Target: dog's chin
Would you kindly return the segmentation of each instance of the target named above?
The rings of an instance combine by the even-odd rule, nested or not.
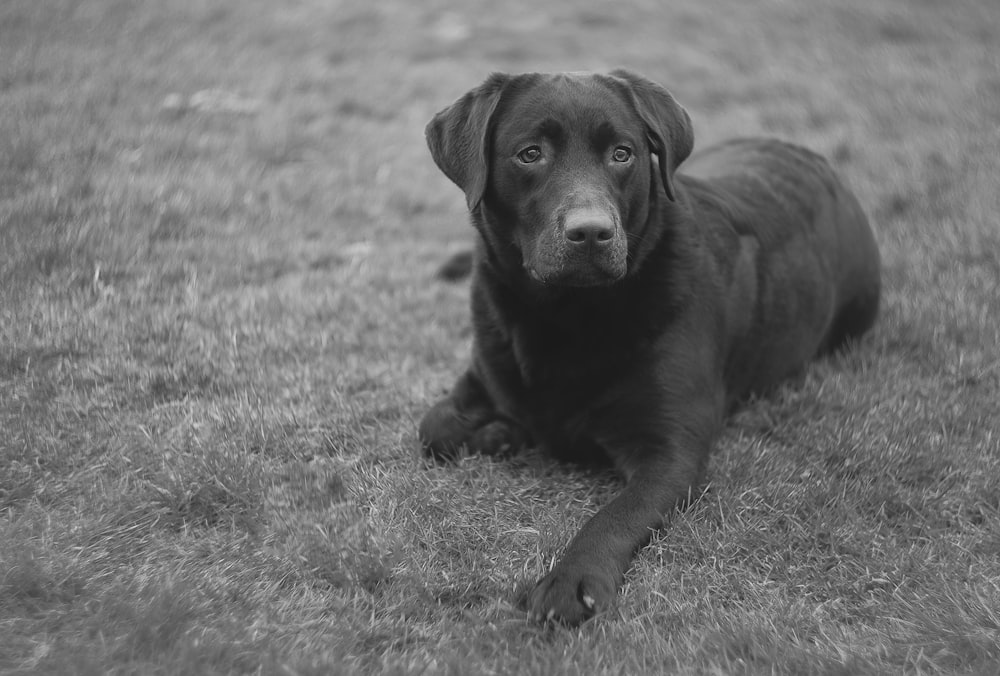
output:
[[[554,289],[578,289],[607,287],[612,285],[624,278],[626,271],[623,266],[622,270],[593,267],[578,267],[544,270],[540,270],[535,267],[526,266],[529,277],[535,282],[547,288]]]

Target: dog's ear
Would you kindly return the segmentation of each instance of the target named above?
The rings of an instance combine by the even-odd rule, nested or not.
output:
[[[624,69],[618,69],[611,72],[611,76],[624,86],[633,105],[646,126],[649,142],[653,152],[657,155],[660,175],[666,194],[671,201],[676,200],[673,184],[673,172],[691,153],[694,141],[693,130],[690,118],[686,111],[665,88],[650,80]]]
[[[425,134],[433,159],[442,172],[465,192],[469,209],[474,209],[481,201],[485,192],[489,170],[489,144],[490,122],[498,104],[503,90],[510,77],[500,73],[493,73],[483,84],[467,93],[450,106],[436,114],[426,127]]]

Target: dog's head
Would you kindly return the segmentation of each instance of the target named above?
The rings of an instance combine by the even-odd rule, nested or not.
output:
[[[511,268],[519,268],[537,283],[559,287],[604,286],[624,278],[638,246],[655,233],[646,233],[651,199],[676,199],[673,172],[692,150],[693,133],[687,113],[665,88],[626,70],[603,74],[495,74],[434,117],[425,130],[432,155],[439,168],[465,192],[470,210],[491,254]]]

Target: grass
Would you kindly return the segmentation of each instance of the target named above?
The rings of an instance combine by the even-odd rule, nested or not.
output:
[[[0,6],[0,668],[3,674],[376,673],[995,674],[1000,666],[1000,322],[1000,227],[998,223],[1000,19],[991,0],[721,3],[507,3],[405,2],[13,0]],[[435,268],[471,240],[461,193],[434,169],[421,139],[424,122],[491,71],[599,69],[627,66],[667,84],[693,115],[698,146],[736,134],[772,134],[807,144],[833,158],[872,216],[885,263],[885,307],[875,332],[849,353],[816,364],[803,379],[745,407],[728,426],[711,465],[711,490],[641,552],[613,612],[574,630],[544,630],[527,623],[518,602],[575,531],[618,488],[614,479],[527,455],[506,463],[471,457],[450,468],[426,466],[419,458],[414,423],[458,373],[468,353],[467,288],[434,281]]]

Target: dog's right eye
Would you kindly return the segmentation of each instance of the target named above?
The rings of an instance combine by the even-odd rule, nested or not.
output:
[[[617,146],[612,154],[612,158],[615,162],[622,163],[628,162],[632,157],[632,149],[626,146]]]
[[[518,160],[522,163],[527,164],[533,163],[539,160],[542,154],[541,149],[537,146],[531,146],[520,151],[517,155]]]

